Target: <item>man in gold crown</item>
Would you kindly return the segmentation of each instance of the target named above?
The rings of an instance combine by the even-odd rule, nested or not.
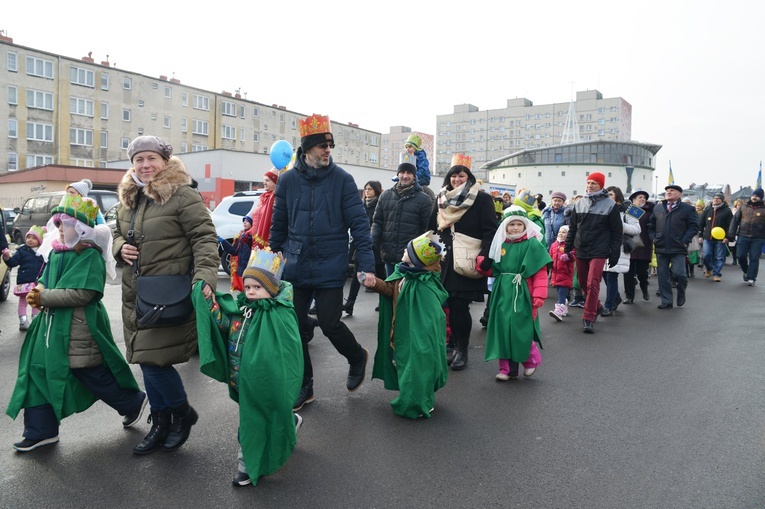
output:
[[[355,391],[364,382],[368,351],[360,346],[353,334],[341,320],[343,308],[343,291],[348,263],[348,229],[354,239],[359,270],[358,278],[366,287],[375,285],[374,265],[369,222],[358,192],[358,187],[351,175],[334,163],[331,157],[334,141],[328,117],[315,114],[299,122],[301,138],[293,169],[284,173],[279,177],[275,191],[275,205],[269,242],[273,252],[282,252],[286,260],[283,279],[292,283],[294,290],[294,304],[299,323],[304,357],[304,373],[301,392],[292,410],[296,411],[314,400],[312,363],[307,345],[309,339],[308,312],[311,299],[315,295],[319,326],[337,350],[348,360],[349,370],[346,387],[350,391]]]

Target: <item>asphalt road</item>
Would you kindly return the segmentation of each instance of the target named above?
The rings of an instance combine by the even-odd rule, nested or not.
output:
[[[495,362],[483,363],[484,331],[477,322],[484,305],[472,305],[474,324],[468,369],[449,373],[448,385],[438,393],[432,419],[411,421],[395,416],[388,405],[394,394],[384,390],[380,380],[368,381],[355,393],[345,391],[346,362],[319,332],[310,347],[314,364],[316,401],[300,411],[304,419],[294,454],[278,473],[261,479],[256,487],[235,488],[229,483],[236,470],[237,406],[227,397],[227,387],[200,374],[196,360],[179,367],[192,404],[201,414],[189,440],[178,452],[137,457],[130,452],[150,428],[144,421],[134,429],[123,430],[120,416],[101,403],[62,422],[60,443],[25,454],[15,453],[10,444],[21,438],[22,419],[0,418],[0,508],[79,507],[140,508],[146,507],[381,508],[754,508],[765,507],[765,414],[763,404],[765,354],[763,328],[765,286],[745,287],[737,267],[725,266],[722,284],[698,278],[690,282],[687,305],[671,310],[657,310],[656,281],[651,280],[651,301],[621,306],[613,317],[598,319],[594,336],[581,333],[581,309],[574,309],[562,324],[542,315],[543,363],[533,378],[497,383]],[[17,357],[24,336],[17,329],[16,296],[0,304],[0,399],[4,409],[15,381]],[[344,320],[373,355],[376,345],[376,295],[361,291],[354,315]],[[119,284],[109,283],[104,298],[118,344],[122,345]]]

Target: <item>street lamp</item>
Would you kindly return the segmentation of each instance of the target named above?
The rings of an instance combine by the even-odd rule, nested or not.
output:
[[[655,177],[655,200],[659,201],[658,200],[658,180],[659,176],[657,174]]]

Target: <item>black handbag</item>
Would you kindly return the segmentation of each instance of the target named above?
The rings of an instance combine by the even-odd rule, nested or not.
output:
[[[187,274],[175,275],[158,275],[144,276],[140,275],[138,259],[133,262],[133,267],[136,278],[135,288],[136,292],[135,308],[137,324],[139,329],[176,326],[187,322],[192,315],[194,311],[191,295],[193,267]],[[128,242],[134,245],[134,225],[138,204],[137,200],[127,235]]]

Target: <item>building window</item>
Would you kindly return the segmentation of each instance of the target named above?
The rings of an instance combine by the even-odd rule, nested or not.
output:
[[[164,116],[163,119],[163,127],[166,128],[170,128],[171,126],[171,117],[167,116]]]
[[[138,106],[140,107],[144,107],[144,103],[145,104],[143,100],[139,100],[138,102]]]
[[[239,111],[240,109],[240,118],[244,119],[246,116],[246,110],[245,106],[240,106]]]
[[[51,124],[36,123],[32,122],[27,122],[26,126],[27,132],[27,140],[50,142],[53,142],[53,125]]]
[[[107,148],[108,146],[108,132],[106,131],[101,131],[100,134],[100,147],[103,148]]]
[[[565,171],[561,171],[561,176],[564,177],[565,177],[565,173],[566,173]]]
[[[14,52],[10,52],[10,50],[7,54],[7,70],[11,72],[17,72],[17,54]]]
[[[155,83],[152,83],[152,89],[156,89],[154,90],[158,89],[158,85],[155,81]]]
[[[53,156],[31,154],[27,156],[27,168],[28,168],[53,164]]]
[[[83,98],[70,97],[70,113],[76,115],[81,115],[89,117],[94,117],[94,104],[92,100],[82,99]]]
[[[555,153],[554,158],[554,162],[558,163],[562,162],[562,153]]]
[[[128,148],[130,142],[130,138],[126,137],[122,137],[121,140],[120,144],[122,149],[125,150]]]
[[[53,93],[33,90],[27,90],[27,107],[30,108],[45,109],[43,110],[53,111]]]
[[[542,176],[542,172],[538,172],[538,177],[541,177]]]
[[[598,124],[602,125],[605,124],[605,119],[602,118],[598,120]]]
[[[193,108],[202,110],[209,111],[209,98],[205,96],[197,95],[195,94],[193,97]]]
[[[192,152],[206,151],[207,150],[207,146],[200,145],[196,144],[192,144]]]
[[[123,89],[127,90],[131,90],[132,88],[132,79],[129,77],[124,77],[123,80]]]
[[[246,140],[246,132],[245,128],[240,128],[240,140],[241,142],[245,142]]]
[[[41,77],[49,79],[53,79],[54,76],[53,71],[53,61],[36,58],[27,56],[26,60],[27,72],[28,75]]]
[[[255,143],[259,142],[259,133],[254,131],[253,140]]]
[[[207,121],[193,120],[192,125],[192,134],[198,134],[206,136],[208,135],[208,131],[209,125]]]
[[[183,92],[182,94],[181,101],[182,106],[187,107],[188,105],[188,94],[187,92]]]
[[[184,142],[185,143],[181,143],[181,152],[179,153],[186,153],[188,150],[188,144]]]
[[[84,129],[70,128],[70,145],[89,146],[93,146],[93,131],[88,129]]]
[[[599,131],[598,129],[598,135],[601,136],[605,134],[605,130],[604,129],[600,129]]]
[[[168,86],[165,86],[164,91],[164,97],[167,98],[171,98],[172,96],[172,88]]]
[[[10,86],[9,84],[8,89],[8,104],[15,105],[19,104],[18,103],[18,94],[17,87],[15,86]]]
[[[221,137],[224,139],[230,139],[235,140],[236,138],[236,127],[233,126],[223,125],[221,127]]]
[[[237,112],[237,107],[235,103],[230,102],[226,101],[222,101],[221,108],[221,114],[227,116],[235,117]]]
[[[518,173],[518,178],[521,178],[521,173]]]
[[[187,117],[182,117],[181,120],[181,132],[187,132]]]
[[[259,117],[259,109],[258,107],[254,107],[253,110],[253,116],[255,117]]]
[[[18,157],[16,152],[9,152],[8,155],[8,169],[9,171],[13,171],[18,170]]]
[[[101,102],[101,114],[100,118],[106,121],[109,117],[109,108],[108,104],[109,103]]]
[[[122,120],[126,122],[130,122],[131,118],[131,111],[128,109],[123,109],[122,112]]]
[[[108,91],[110,82],[109,78],[109,74],[105,72],[101,72],[101,90]]]
[[[280,123],[282,123],[282,125],[285,121],[285,115],[284,113],[280,113]]]
[[[70,83],[78,85],[94,88],[94,72],[91,70],[78,67],[74,66],[70,66]]]
[[[9,119],[8,122],[8,137],[11,138],[17,138],[17,120],[15,119]]]
[[[93,167],[94,165],[93,160],[85,159],[74,159],[73,162],[74,162],[74,166],[85,167]]]
[[[605,108],[603,107],[599,107],[601,108],[598,108],[597,112],[600,114],[604,114],[605,112]]]

